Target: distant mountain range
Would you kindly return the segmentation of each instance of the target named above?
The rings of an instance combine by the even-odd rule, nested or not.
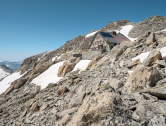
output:
[[[20,65],[21,65],[22,61],[18,62],[14,62],[6,61],[0,61],[0,65],[4,65],[13,70],[14,71],[18,69],[19,69]]]
[[[13,72],[13,70],[9,68],[4,65],[0,65],[0,80],[9,75]]]

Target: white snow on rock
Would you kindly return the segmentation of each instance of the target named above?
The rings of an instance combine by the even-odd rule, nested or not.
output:
[[[16,72],[8,76],[1,81],[0,82],[0,94],[1,94],[6,91],[7,88],[9,88],[11,83],[16,80],[23,76],[25,74],[20,75],[20,72]]]
[[[57,57],[58,56],[54,57],[53,56],[52,61],[56,61],[55,60]]]
[[[132,62],[138,59],[139,59],[142,64],[144,61],[149,55],[151,51],[148,52],[142,53],[139,55],[133,58],[132,57]],[[157,49],[158,50],[161,52],[162,58],[165,57],[166,57],[166,47],[161,48]]]
[[[91,60],[82,60],[78,62],[72,71],[80,70],[80,72],[84,70],[86,70],[86,69],[88,65]]]
[[[98,32],[96,31],[91,33],[90,33],[85,36],[85,38],[87,38],[91,36],[92,36]]]
[[[166,31],[166,29],[165,29],[161,31]]]
[[[56,83],[57,82],[61,79],[62,79],[62,77],[58,77],[58,71],[60,66],[62,66],[64,61],[63,61],[61,62],[60,62],[51,66],[44,72],[32,80],[31,83],[41,86],[41,89],[43,89],[47,87],[48,85],[48,84],[52,83]]]
[[[145,59],[149,56],[150,52],[144,52],[146,53],[141,53],[141,54],[133,58],[132,57],[132,62],[139,59],[141,63],[143,63]]]
[[[161,53],[163,59],[164,56],[165,58],[166,56],[166,47],[162,47],[164,48],[159,49]]]
[[[7,72],[6,72],[2,69],[0,67],[0,79],[1,79],[9,75],[11,74]]]
[[[124,25],[120,31],[120,33],[124,35],[129,39],[132,41],[136,40],[138,38],[130,38],[128,35],[130,31],[134,26],[130,25],[126,25],[125,27]]]
[[[133,74],[133,71],[128,71],[129,76],[132,72]]]

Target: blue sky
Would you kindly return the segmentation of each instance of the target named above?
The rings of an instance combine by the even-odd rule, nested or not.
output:
[[[66,41],[70,40],[79,35],[83,35],[90,32],[91,30],[95,30],[99,29],[103,27],[107,24],[114,21],[126,19],[132,22],[138,22],[150,17],[157,15],[166,16],[166,0],[109,0],[0,0],[0,60],[16,61],[20,61],[30,56],[47,51],[56,49],[63,45]]]

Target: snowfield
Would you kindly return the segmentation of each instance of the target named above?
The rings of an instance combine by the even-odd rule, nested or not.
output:
[[[128,35],[130,31],[134,26],[130,25],[125,25],[127,26],[123,26],[121,30],[119,32],[124,35],[129,39],[132,41],[136,40],[138,38],[130,38]]]
[[[9,75],[11,74],[4,71],[4,70],[0,68],[0,79],[1,79]]]
[[[20,72],[15,72],[17,73],[14,73],[8,76],[1,81],[0,82],[0,94],[1,94],[6,91],[7,88],[9,88],[11,83],[16,80],[23,76],[25,74],[20,75]]]
[[[96,31],[91,33],[90,33],[85,36],[85,38],[91,37],[92,36],[98,32]]]
[[[132,57],[132,62],[138,59],[139,59],[142,64],[144,61],[149,55],[151,51],[148,52],[142,53],[139,55],[133,58]],[[161,48],[157,49],[158,50],[161,52],[162,58],[165,57],[166,57],[166,47]]]
[[[51,66],[44,72],[37,77],[32,80],[31,83],[34,84],[41,86],[41,89],[43,89],[47,87],[48,85],[48,84],[52,83],[56,83],[57,82],[61,79],[62,79],[62,77],[58,77],[58,73],[59,67],[63,65],[64,61],[57,63]],[[72,70],[75,71],[79,69],[81,71],[85,70],[87,67],[90,61],[91,60],[81,60],[80,62],[76,64],[75,68]]]
[[[80,60],[82,61],[78,62],[72,71],[72,72],[78,70],[80,70],[80,72],[84,70],[86,70],[86,69],[88,65],[91,60]]]
[[[43,89],[47,87],[48,85],[48,84],[52,83],[56,83],[57,82],[61,79],[62,79],[62,77],[58,77],[58,71],[60,66],[62,66],[64,61],[62,62],[60,62],[51,66],[44,72],[37,77],[32,80],[31,83],[41,86],[41,89]]]

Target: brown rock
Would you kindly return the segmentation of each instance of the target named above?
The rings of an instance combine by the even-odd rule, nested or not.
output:
[[[69,91],[69,89],[65,87],[59,87],[58,91],[58,95],[60,95],[64,94],[64,93]]]
[[[61,77],[62,76],[63,76],[67,73],[73,70],[74,69],[74,65],[72,64],[67,64],[63,70]]]
[[[17,89],[24,85],[27,80],[26,78],[20,78],[22,79],[18,79],[16,84],[14,85],[14,89]]]
[[[59,68],[58,72],[58,76],[61,77],[63,76],[68,72],[72,71],[74,68],[75,64],[71,63],[68,62],[70,61],[65,61],[67,62],[64,62],[62,66]]]
[[[37,103],[36,102],[34,103],[33,104],[30,109],[31,113],[33,113],[39,111],[39,107]]]
[[[36,66],[34,71],[32,72],[32,76],[33,75],[44,72],[44,71],[48,69],[50,65],[48,64],[44,64],[40,65],[40,64]]]
[[[153,32],[151,33],[150,34],[146,40],[146,43],[148,46],[154,43],[155,41],[155,36]]]
[[[153,65],[151,64],[153,63],[157,60],[161,60],[162,58],[161,52],[158,50],[155,50],[151,51],[151,52],[148,57],[144,62],[144,65],[149,66]]]
[[[144,67],[140,69],[137,69],[130,74],[124,87],[123,93],[129,93],[141,90],[147,88],[155,86],[157,82],[163,78],[161,74],[156,68],[150,67],[151,68],[147,67]]]
[[[98,56],[96,57],[92,60],[90,62],[87,67],[87,69],[90,69],[96,62],[102,58],[101,56]]]

